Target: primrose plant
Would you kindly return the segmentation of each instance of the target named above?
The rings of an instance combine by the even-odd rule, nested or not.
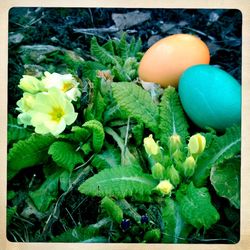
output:
[[[130,45],[126,41],[125,35],[119,40],[110,40],[100,47],[96,38],[92,38],[90,51],[93,61],[82,61],[82,69],[84,77],[82,81],[70,74],[62,74],[45,72],[41,78],[24,75],[18,86],[24,92],[17,104],[17,119],[9,115],[8,140],[8,182],[28,167],[43,167],[44,181],[41,185],[28,191],[28,196],[38,211],[44,213],[53,210],[46,223],[45,232],[52,224],[66,194],[77,187],[79,196],[94,197],[99,207],[96,224],[90,225],[78,226],[52,238],[52,241],[75,241],[82,242],[89,240],[102,242],[108,239],[114,242],[186,242],[191,233],[209,230],[219,221],[220,215],[214,203],[212,189],[220,197],[226,198],[231,205],[239,209],[239,185],[235,180],[240,173],[240,126],[236,125],[219,134],[211,129],[203,132],[195,131],[190,134],[189,125],[179,99],[178,91],[171,86],[153,94],[141,86],[137,73],[140,56],[141,40],[131,39]],[[15,205],[7,211],[15,211]],[[225,185],[232,188],[225,189]],[[84,98],[88,100],[83,103]]]

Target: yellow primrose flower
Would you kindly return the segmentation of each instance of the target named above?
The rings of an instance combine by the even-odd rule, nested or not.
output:
[[[174,187],[169,180],[162,180],[156,187],[155,189],[159,191],[164,195],[166,195],[170,194],[172,190]]]
[[[52,73],[46,72],[44,74],[45,76],[42,80],[43,83],[46,89],[54,88],[54,87],[62,91],[68,98],[70,100],[76,101],[79,96],[80,98],[81,93],[78,87],[79,84],[71,74],[66,74],[62,75],[57,73]]]
[[[196,155],[194,154],[199,154],[203,152],[205,148],[206,144],[206,140],[204,136],[203,136],[199,133],[196,134],[190,137],[188,145],[188,149],[191,154]]]
[[[148,155],[156,155],[160,153],[160,148],[158,144],[154,141],[152,134],[150,135],[149,136],[149,137],[144,138],[144,147]]]
[[[15,108],[20,112],[21,112],[17,117],[18,124],[24,124],[25,127],[29,125],[31,125],[31,116],[29,112],[31,111],[34,105],[35,101],[35,95],[33,95],[29,93],[25,92],[23,95],[23,97],[17,102],[17,106],[19,107]]]
[[[33,94],[40,92],[44,90],[44,86],[43,86],[42,82],[35,77],[27,75],[23,75],[23,76],[20,81],[18,87],[22,89],[24,91]]]
[[[36,96],[36,100],[31,113],[31,123],[35,128],[35,132],[40,134],[44,134],[51,133],[56,136],[65,130],[66,125],[70,125],[75,121],[77,117],[77,113],[74,112],[74,107],[72,104],[65,96],[61,91],[56,88],[49,88],[48,92],[38,93]]]

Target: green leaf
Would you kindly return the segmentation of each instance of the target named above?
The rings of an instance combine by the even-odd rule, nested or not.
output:
[[[89,240],[91,240],[98,235],[100,228],[110,223],[110,219],[106,218],[105,218],[95,223],[97,224],[92,224],[86,227],[78,226],[72,229],[70,229],[59,235],[53,238],[52,238],[51,242],[81,242]]]
[[[198,229],[203,228],[208,229],[219,220],[220,216],[215,207],[211,203],[211,198],[207,188],[204,187],[200,188],[196,188],[192,182],[187,186],[187,189],[185,193],[178,189],[176,196],[178,205],[179,205],[181,215],[182,215],[186,222],[192,225]]]
[[[156,104],[155,104],[150,96],[150,94],[139,86],[138,86],[133,82],[122,82],[118,83],[112,83],[113,94],[118,104],[129,116],[134,118],[140,122],[143,122],[147,128],[151,129],[151,131],[157,133],[158,129],[158,108]]]
[[[50,241],[52,242],[79,242],[90,239],[98,233],[98,229],[90,226],[91,227],[86,227],[78,226],[73,229],[68,230],[63,233],[62,234],[55,237]]]
[[[119,150],[116,148],[110,148],[96,155],[95,156],[90,164],[99,170],[102,170],[106,168],[111,168],[115,167],[120,166],[121,162],[121,156]]]
[[[53,136],[47,135],[42,135],[34,134],[29,137],[29,138],[25,140],[21,140],[16,143],[14,143],[12,148],[9,150],[8,157],[8,169],[11,171],[16,173],[22,169],[44,163],[47,159],[47,151],[50,145],[54,142],[55,138]]]
[[[126,60],[129,56],[129,46],[126,40],[126,33],[123,33],[120,40],[119,45],[119,54],[123,60]]]
[[[81,142],[86,142],[90,134],[88,130],[88,129],[81,127],[77,126],[73,126],[71,130],[71,133],[67,134],[61,134],[57,137],[60,139],[65,139],[74,142],[78,143]]]
[[[151,175],[145,174],[136,168],[130,167],[116,167],[118,168],[106,169],[100,172],[87,180],[79,187],[79,191],[87,195],[104,197],[107,196],[111,197],[114,196],[120,199],[130,196],[137,200],[150,200],[151,190],[156,186],[157,182],[153,179]]]
[[[157,243],[159,242],[161,237],[161,233],[160,229],[159,229],[155,228],[157,229],[152,229],[146,232],[143,239],[144,242],[153,243]]]
[[[92,139],[93,148],[95,152],[99,152],[101,149],[103,145],[104,141],[105,135],[102,123],[96,120],[91,120],[84,123],[83,126],[91,131],[92,131],[93,135],[93,141]]]
[[[125,144],[123,140],[114,130],[109,127],[105,127],[105,132],[113,137],[113,138],[117,144],[121,151],[121,165],[124,166],[129,166],[133,165],[134,166],[139,166],[140,169],[140,165],[138,159],[132,154],[127,146],[125,148]]]
[[[96,37],[93,37],[91,41],[91,49],[90,47],[91,55],[93,56],[101,63],[105,65],[108,64],[114,64],[112,65],[118,64],[118,62],[116,58],[107,50],[99,45],[97,41]]]
[[[222,163],[226,160],[231,158],[236,154],[240,153],[241,147],[241,133],[240,126],[234,126],[227,129],[225,135],[215,138],[209,146],[198,160],[196,170],[193,176],[193,181],[196,186],[203,186],[210,174],[212,166]]]
[[[8,208],[7,209],[7,226],[9,226],[13,217],[17,210],[17,208],[15,205],[14,207]]]
[[[111,199],[108,197],[104,197],[101,202],[101,205],[102,207],[112,219],[114,221],[115,221],[120,224],[122,222],[123,216],[123,212],[121,208]]]
[[[69,172],[73,172],[72,171],[76,165],[84,162],[82,157],[79,151],[76,151],[74,147],[69,143],[60,141],[57,141],[52,144],[49,149],[48,154],[51,155],[53,160],[58,166],[63,168],[69,171]]]
[[[7,192],[7,200],[11,200],[16,196],[16,192],[12,190],[11,190]]]
[[[109,39],[111,40],[109,40],[104,44],[101,46],[108,51],[113,55],[115,55],[115,51],[114,47],[113,40]]]
[[[132,133],[133,133],[136,144],[137,145],[141,145],[142,141],[144,137],[144,124],[141,122],[139,123],[132,128]]]
[[[132,38],[130,45],[130,49],[129,47],[130,53],[130,57],[137,57],[138,52],[140,52],[142,47],[142,42],[140,37],[136,42],[135,39]],[[139,59],[138,57],[137,59]]]
[[[226,198],[238,209],[240,208],[240,159],[231,159],[219,165],[214,165],[211,170],[210,179],[213,186],[219,196]]]
[[[188,124],[186,120],[185,115],[180,102],[178,94],[174,88],[173,87],[169,87],[164,90],[164,92],[162,98],[161,98],[159,114],[160,112],[160,118],[159,125],[160,135],[159,137],[162,144],[162,145],[167,146],[169,141],[169,137],[175,134],[178,134],[182,139],[184,143],[186,141],[185,140],[188,136]]]
[[[60,184],[60,188],[65,192],[67,191],[69,187],[71,174],[67,171],[63,171],[59,178]]]
[[[192,228],[193,227],[188,224],[187,224],[180,213],[180,210],[178,204],[173,199],[169,198],[167,198],[165,204],[165,205],[162,210],[162,220],[164,225],[162,242],[165,243],[183,243],[187,242],[186,238],[187,238]]]
[[[105,70],[108,68],[101,63],[92,61],[86,61],[82,63],[83,67],[84,77],[91,80],[92,82],[97,76],[97,71],[101,70]]]
[[[27,129],[17,123],[17,119],[13,117],[13,116],[9,114],[8,117],[8,130],[7,134],[8,140],[8,144],[13,141],[23,140],[24,139],[28,138],[31,134],[31,132],[27,131]]]
[[[58,187],[59,179],[61,172],[57,172],[47,178],[44,182],[37,190],[29,192],[29,195],[36,207],[39,211],[43,212],[47,211],[51,204],[56,200],[58,193]]]

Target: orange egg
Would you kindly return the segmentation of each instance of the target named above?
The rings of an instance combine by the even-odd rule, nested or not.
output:
[[[142,59],[140,63],[138,71],[140,79],[147,82],[152,82],[160,84],[162,87],[166,87],[169,85],[177,87],[180,75],[189,67],[198,64],[209,64],[210,58],[209,50],[206,44],[199,38],[193,35],[185,34],[175,34],[162,39],[157,42],[147,50]]]

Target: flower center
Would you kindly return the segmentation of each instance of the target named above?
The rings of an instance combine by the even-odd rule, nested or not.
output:
[[[55,107],[51,110],[53,111],[48,114],[50,115],[52,120],[56,122],[59,122],[64,115],[65,114],[64,110],[60,107]]]
[[[67,91],[74,87],[74,84],[71,82],[64,82],[62,88],[60,89],[64,92],[68,92]]]

